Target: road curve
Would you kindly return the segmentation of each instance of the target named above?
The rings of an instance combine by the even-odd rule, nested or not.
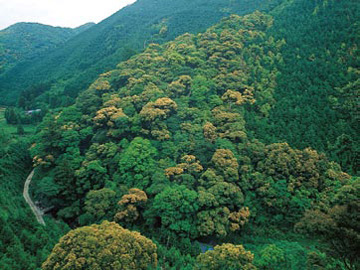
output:
[[[42,216],[43,214],[41,210],[34,204],[29,195],[29,186],[31,182],[32,178],[34,174],[35,169],[33,169],[27,178],[24,185],[23,196],[25,200],[30,207],[36,217],[37,221],[42,225],[46,226]]]

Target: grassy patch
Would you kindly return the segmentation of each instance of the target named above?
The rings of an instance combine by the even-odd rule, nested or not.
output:
[[[5,109],[7,108],[3,107],[0,107],[0,124],[1,128],[5,123],[6,125],[5,114]]]
[[[16,135],[17,135],[17,125],[13,125],[7,124],[5,117],[5,112],[6,108],[4,107],[0,107],[0,130],[2,130],[9,134]],[[30,125],[22,125],[24,129],[25,133],[21,136],[29,136],[33,135],[36,131],[36,125],[28,124]]]

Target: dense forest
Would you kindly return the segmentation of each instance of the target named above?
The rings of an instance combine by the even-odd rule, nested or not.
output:
[[[303,269],[313,270],[360,269],[360,230],[359,127],[358,122],[360,18],[360,4],[357,0],[339,1],[326,0],[222,1],[164,1],[140,0],[80,34],[29,67],[24,61],[0,78],[1,86],[14,85],[14,92],[3,97],[17,97],[16,106],[5,109],[0,136],[0,180],[1,204],[0,265],[5,269]],[[34,167],[36,172],[31,185],[31,195],[40,207],[47,210],[45,217],[46,226],[40,225],[21,196],[25,179]],[[37,72],[51,81],[39,79],[36,85],[25,77]],[[35,130],[31,133],[19,129],[25,124],[31,124]],[[50,64],[61,58],[65,64],[56,68]],[[35,113],[23,113],[36,108],[42,108]],[[16,82],[10,82],[14,75],[19,72]],[[20,93],[16,87],[29,86]],[[17,131],[9,132],[11,126],[18,126]],[[80,50],[71,50],[78,44]]]
[[[358,113],[359,95],[359,68],[360,60],[359,55],[360,27],[359,23],[360,9],[358,1],[347,1],[315,1],[311,4],[306,1],[295,1],[290,5],[281,6],[273,11],[275,18],[274,26],[270,31],[275,38],[284,39],[287,43],[283,46],[282,55],[284,60],[278,68],[280,72],[274,94],[276,102],[270,112],[267,120],[249,119],[251,127],[254,131],[255,136],[267,142],[285,141],[298,148],[304,148],[310,146],[322,152],[326,152],[328,156],[340,164],[344,170],[354,175],[358,174],[359,166],[359,117]]]
[[[272,5],[270,0],[192,0],[159,0],[155,1],[139,0],[132,5],[124,8],[103,21],[71,39],[57,50],[51,51],[44,57],[34,59],[30,61],[22,61],[6,72],[0,75],[0,93],[2,97],[2,104],[11,105],[15,104],[19,93],[40,84],[50,84],[43,92],[36,94],[38,103],[55,107],[71,104],[79,92],[85,89],[96,79],[98,75],[108,70],[115,68],[120,61],[126,60],[136,53],[142,50],[151,43],[162,43],[173,39],[179,35],[187,32],[194,33],[205,30],[223,17],[232,14],[246,14],[259,9],[269,9]]]

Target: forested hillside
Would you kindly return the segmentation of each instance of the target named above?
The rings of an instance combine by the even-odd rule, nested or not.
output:
[[[256,133],[249,135],[247,119],[266,119],[276,103],[275,94],[281,74],[278,69],[284,61],[282,54],[286,41],[273,35],[274,17],[256,12],[242,17],[232,15],[201,34],[185,34],[163,45],[150,44],[145,51],[118,65],[116,69],[103,74],[85,91],[78,96],[76,104],[48,115],[41,124],[36,143],[30,149],[40,175],[37,184],[37,198],[45,204],[55,206],[53,214],[74,226],[88,225],[105,220],[112,220],[127,228],[139,230],[157,242],[165,256],[160,264],[177,267],[179,260],[204,269],[218,259],[215,253],[213,261],[200,255],[196,261],[180,257],[187,254],[198,254],[192,243],[196,241],[218,244],[229,241],[238,244],[252,233],[266,235],[270,227],[275,231],[291,231],[296,223],[299,231],[322,233],[316,226],[321,226],[335,233],[343,226],[354,226],[352,218],[359,204],[349,207],[344,190],[353,189],[359,191],[357,182],[323,154],[311,148],[295,149],[285,142],[264,143],[256,139]],[[333,259],[342,257],[348,265],[357,264],[351,245],[346,245],[335,254],[322,254],[313,246],[307,251],[302,250],[301,242],[296,242],[303,259],[302,263],[295,260],[277,258],[277,269],[291,265],[297,265],[295,269],[303,269],[312,256],[320,256],[327,267],[337,267],[341,262]],[[253,262],[252,255],[239,247],[222,245],[212,252],[242,252],[251,268],[257,266],[266,268],[266,259],[259,254],[276,251],[283,252],[294,242],[288,241],[283,249],[267,239],[262,249],[255,243],[258,260]],[[311,220],[313,211],[317,216],[334,215],[328,210],[334,207],[339,211],[333,219],[342,217],[345,224],[321,224],[322,220]],[[62,260],[63,252],[74,252],[63,247],[62,253],[55,249],[44,266],[58,263],[71,264],[77,261]],[[179,259],[169,258],[169,246],[179,251]],[[347,241],[352,241],[350,232],[344,236]],[[326,242],[325,246],[332,246],[334,242]],[[227,269],[236,269],[236,263]]]
[[[162,43],[186,32],[195,33],[203,31],[223,17],[232,14],[244,14],[269,6],[269,0],[239,0],[235,1],[227,0],[198,0],[194,1],[184,0],[160,0],[156,1],[140,0],[130,6],[126,7],[84,33],[69,41],[63,46],[46,57],[32,61],[22,62],[4,74],[0,75],[0,93],[3,98],[3,103],[10,104],[15,104],[21,91],[40,83],[50,83],[48,88],[42,91],[47,93],[41,100],[56,106],[72,103],[77,94],[88,87],[91,83],[102,72],[115,68],[116,64],[123,60],[144,49],[151,42]],[[62,98],[58,99],[60,93]]]
[[[275,18],[274,26],[270,31],[277,39],[284,39],[285,43],[281,51],[284,61],[278,66],[279,75],[274,93],[275,104],[269,112],[269,117],[261,119],[255,118],[249,119],[249,128],[254,132],[254,136],[267,143],[281,141],[285,141],[298,148],[304,148],[310,146],[322,152],[326,152],[329,157],[341,164],[342,168],[352,174],[358,174],[360,164],[359,119],[359,72],[360,57],[359,53],[360,35],[360,3],[355,0],[346,1],[293,1],[290,5],[286,2],[273,10],[272,14]]]
[[[359,145],[358,109],[359,73],[360,4],[357,0],[225,1],[166,1],[140,0],[74,38],[41,62],[34,62],[34,67],[18,66],[0,78],[0,83],[7,81],[19,71],[18,86],[33,83],[24,77],[25,72],[39,82],[46,77],[53,80],[32,86],[21,94],[18,102],[19,108],[8,108],[7,112],[18,125],[25,118],[22,111],[36,104],[45,108],[40,112],[45,115],[34,136],[1,135],[0,192],[4,193],[2,204],[1,221],[9,232],[0,234],[1,261],[9,269],[35,269],[226,269],[354,270],[360,268],[360,181],[358,175]],[[22,184],[32,165],[36,170],[30,194],[42,207],[50,209],[46,217],[47,227],[38,226],[30,211],[19,198]],[[23,257],[22,264],[14,257],[18,251]],[[9,215],[16,210],[20,215]]]
[[[36,23],[17,23],[1,31],[0,32],[0,74],[1,74],[10,69],[15,65],[26,60],[31,61],[36,61],[43,53],[55,48],[64,43],[72,37],[84,31],[93,25],[92,23],[86,24],[75,29],[48,26]]]

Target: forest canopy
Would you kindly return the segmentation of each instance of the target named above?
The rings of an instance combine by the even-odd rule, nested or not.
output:
[[[8,126],[18,125],[16,134],[0,133],[1,150],[0,175],[4,205],[20,215],[0,214],[0,220],[10,237],[2,237],[0,249],[4,254],[0,259],[9,270],[20,266],[14,259],[19,249],[22,262],[28,260],[25,269],[172,269],[357,269],[359,265],[359,216],[358,141],[354,97],[358,88],[358,23],[360,5],[355,1],[267,1],[268,12],[257,11],[241,16],[232,13],[233,1],[228,2],[231,8],[221,11],[224,16],[206,30],[199,26],[196,31],[183,31],[181,23],[176,30],[182,35],[167,35],[180,15],[158,21],[155,33],[139,53],[132,52],[115,66],[101,74],[77,95],[78,88],[68,90],[72,97],[57,103],[54,94],[65,93],[55,89],[53,84],[39,84],[21,93],[17,107],[4,110]],[[16,169],[20,166],[35,171],[31,196],[44,209],[49,209],[45,218],[49,229],[36,224],[34,219],[20,232],[14,224],[28,213],[19,205],[11,206],[11,194],[21,194],[21,180],[27,174]],[[45,104],[37,117],[23,114],[33,104]],[[21,126],[39,122],[32,137]],[[31,229],[37,235],[53,239],[47,244],[30,233]],[[13,242],[14,250],[4,247]],[[14,185],[3,179],[14,179]],[[39,246],[44,247],[32,257]]]

